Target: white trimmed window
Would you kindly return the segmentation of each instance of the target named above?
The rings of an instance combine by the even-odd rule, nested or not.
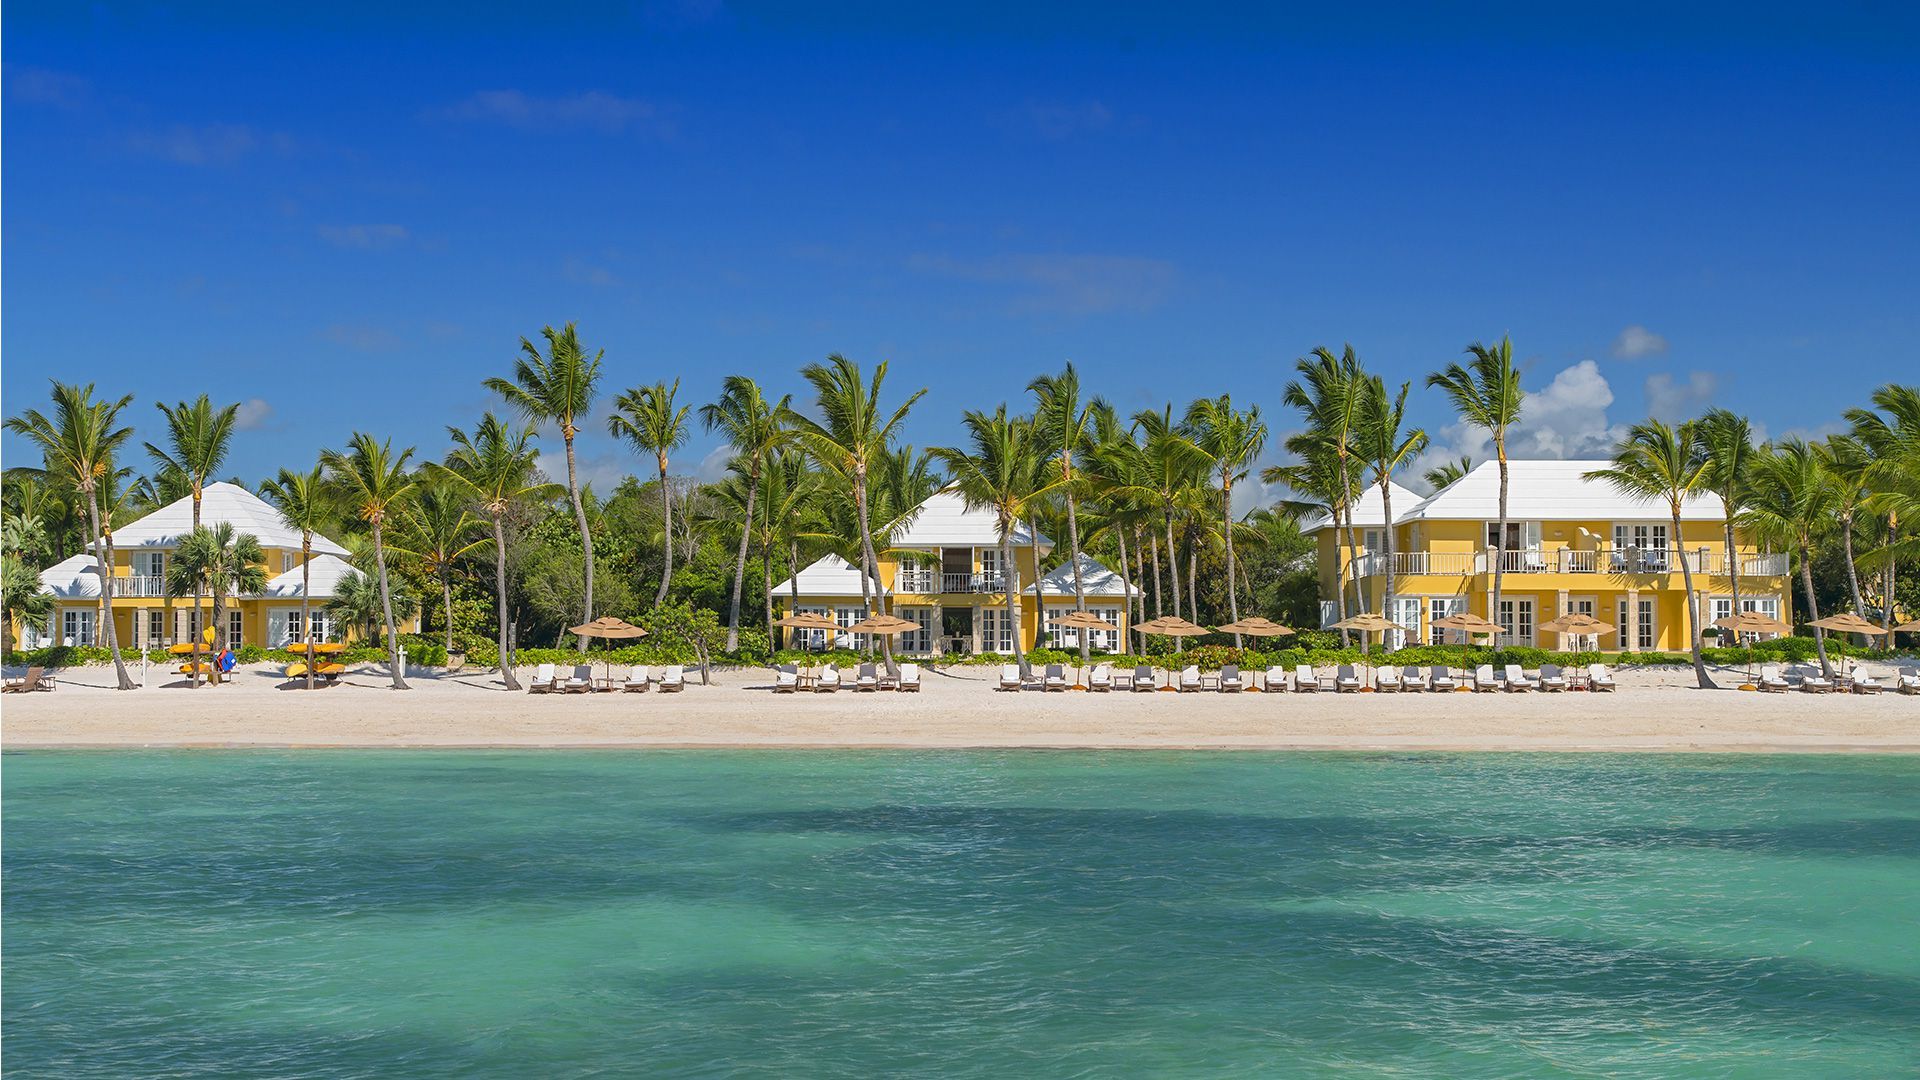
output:
[[[1416,597],[1394,597],[1395,610],[1389,612],[1388,617],[1397,624],[1399,629],[1388,631],[1388,647],[1396,649],[1404,647],[1409,641],[1418,641],[1420,629],[1421,599]]]
[[[75,646],[90,646],[94,644],[95,611],[89,608],[69,608],[62,611],[61,644]]]
[[[1003,607],[991,606],[981,608],[981,646],[983,652],[1012,653],[1015,646],[1014,621]]]
[[[1436,645],[1449,643],[1456,644],[1464,643],[1466,636],[1463,631],[1452,631],[1435,627],[1431,623],[1462,613],[1466,610],[1466,599],[1462,597],[1431,597],[1429,601],[1429,624],[1428,643]]]
[[[242,611],[237,608],[228,612],[228,622],[227,649],[238,650],[244,642],[243,636],[244,620]]]
[[[1534,646],[1535,600],[1529,597],[1503,597],[1500,602],[1499,622],[1504,632],[1502,643],[1522,647]]]

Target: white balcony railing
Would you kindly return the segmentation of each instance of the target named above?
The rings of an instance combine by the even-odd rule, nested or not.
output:
[[[1395,553],[1390,562],[1395,575],[1470,575],[1491,573],[1496,562],[1504,574],[1597,574],[1620,575],[1679,574],[1684,568],[1708,576],[1727,576],[1729,566],[1724,550],[1705,548],[1686,550],[1672,549],[1604,548],[1597,550],[1558,549],[1487,551],[1474,553],[1420,552]],[[1783,576],[1789,572],[1786,554],[1742,555],[1737,560],[1740,577]],[[1356,579],[1384,575],[1390,563],[1385,554],[1365,554],[1351,563]]]
[[[156,598],[166,596],[163,577],[151,575],[137,575],[111,578],[111,595],[115,597],[145,598],[149,597]]]
[[[978,574],[962,573],[942,573],[941,578],[941,592],[950,594],[981,593],[994,593],[1002,590],[1004,577],[997,573]]]
[[[937,575],[932,569],[902,567],[897,577],[896,591],[905,593],[928,594],[933,592]]]

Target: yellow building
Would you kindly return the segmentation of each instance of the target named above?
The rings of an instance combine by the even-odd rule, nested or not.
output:
[[[1073,568],[1065,563],[1042,575],[1037,571],[1053,548],[1051,541],[1020,524],[1011,537],[1013,568],[1003,567],[995,516],[991,510],[969,509],[960,495],[944,491],[927,500],[892,535],[878,556],[880,585],[893,615],[918,623],[920,628],[895,638],[895,651],[905,654],[1012,653],[1016,634],[1022,648],[1033,648],[1036,641],[1058,648],[1078,648],[1076,631],[1053,626],[1053,621],[1075,609]],[[782,611],[824,614],[846,628],[867,617],[858,568],[830,554],[774,587],[774,599]],[[1089,610],[1118,629],[1088,631],[1090,648],[1117,653],[1126,644],[1128,582],[1083,553],[1080,573]],[[864,636],[822,631],[799,631],[788,638],[799,646],[865,648]],[[1016,617],[1010,620],[1006,608],[1007,588],[1016,589]]]
[[[1690,636],[1682,559],[1690,566],[1704,626],[1733,613],[1732,572],[1739,575],[1741,607],[1785,619],[1789,612],[1787,555],[1760,550],[1738,533],[1733,565],[1726,559],[1723,506],[1717,496],[1701,495],[1685,504],[1677,537],[1666,505],[1627,496],[1583,474],[1610,466],[1602,460],[1509,461],[1508,524],[1504,538],[1498,534],[1499,466],[1490,460],[1426,499],[1396,484],[1392,491],[1393,558],[1385,554],[1385,514],[1379,488],[1371,484],[1353,512],[1359,556],[1350,557],[1344,532],[1323,516],[1302,526],[1318,538],[1322,625],[1338,621],[1337,587],[1345,582],[1350,606],[1356,582],[1362,609],[1381,612],[1405,629],[1391,633],[1392,638],[1438,644],[1464,639],[1432,627],[1433,620],[1467,611],[1504,626],[1503,644],[1562,649],[1684,651]],[[1615,633],[1588,640],[1542,632],[1537,627],[1574,610],[1613,624]],[[1491,610],[1494,566],[1503,568],[1500,611]],[[1393,610],[1387,610],[1388,565],[1394,572]]]
[[[243,643],[277,648],[293,642],[338,640],[342,636],[325,609],[343,578],[354,571],[344,559],[346,548],[318,534],[313,539],[311,626],[301,626],[301,534],[285,525],[274,508],[242,486],[218,482],[203,489],[201,524],[209,526],[230,522],[238,533],[255,535],[265,552],[268,586],[260,594],[224,598],[221,644],[237,650]],[[121,647],[147,649],[193,640],[212,615],[210,597],[203,596],[196,612],[190,595],[167,600],[164,582],[170,554],[192,527],[192,501],[184,498],[115,530],[109,607]],[[94,555],[87,553],[70,558],[40,573],[41,586],[56,597],[56,609],[46,625],[15,628],[23,649],[50,644],[104,645],[107,637],[99,623],[100,591]]]

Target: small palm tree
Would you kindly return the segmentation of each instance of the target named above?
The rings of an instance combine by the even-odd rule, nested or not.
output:
[[[442,585],[445,648],[450,652],[454,650],[451,581],[459,560],[487,542],[476,534],[480,521],[469,512],[470,501],[465,491],[449,483],[426,483],[418,489],[403,514],[398,543],[393,545],[393,550],[416,558]]]
[[[1872,396],[1875,409],[1857,408],[1846,411],[1854,437],[1872,452],[1875,491],[1866,504],[1884,520],[1883,542],[1865,555],[1866,560],[1879,566],[1883,583],[1880,594],[1886,599],[1881,606],[1883,628],[1889,632],[1888,643],[1893,644],[1897,564],[1920,556],[1920,542],[1902,533],[1902,527],[1920,519],[1920,387],[1891,384],[1877,389]]]
[[[1426,449],[1430,438],[1423,428],[1406,429],[1405,407],[1411,384],[1403,383],[1395,394],[1390,397],[1383,379],[1376,375],[1368,378],[1363,385],[1355,442],[1356,450],[1372,469],[1374,482],[1381,493],[1383,510],[1384,598],[1385,616],[1398,622],[1395,611],[1397,582],[1394,563],[1395,533],[1391,494],[1394,474]]]
[[[719,400],[702,406],[699,413],[706,431],[722,431],[735,453],[735,460],[743,466],[747,487],[729,611],[726,651],[732,653],[738,650],[738,633],[745,569],[763,471],[770,457],[786,439],[791,415],[789,395],[770,405],[758,385],[750,377],[735,375],[726,377]]]
[[[1681,513],[1686,502],[1708,487],[1709,462],[1695,426],[1686,422],[1674,428],[1656,419],[1632,426],[1626,438],[1615,447],[1612,466],[1584,474],[1586,479],[1602,480],[1624,495],[1662,502],[1668,507],[1676,545],[1681,535]],[[1683,550],[1680,558],[1689,616],[1689,646],[1700,689],[1717,689],[1707,672],[1703,658],[1701,615],[1698,596],[1694,590],[1690,560]]]
[[[10,650],[16,646],[12,636],[12,626],[40,625],[52,615],[56,602],[52,593],[44,590],[36,571],[10,550],[0,556],[0,593],[4,593],[4,611],[7,646]]]
[[[505,520],[512,508],[526,500],[548,497],[558,485],[534,482],[537,454],[530,445],[534,432],[531,426],[514,429],[490,412],[484,415],[471,436],[457,428],[447,428],[455,445],[443,464],[429,464],[429,470],[464,489],[486,514],[491,525],[495,559],[500,669],[508,691],[521,689],[511,663]]]
[[[191,528],[200,527],[204,489],[224,465],[237,423],[238,403],[216,409],[207,394],[202,394],[192,403],[182,401],[172,407],[157,401],[156,406],[166,419],[167,436],[165,449],[150,442],[143,444],[164,478],[186,488],[191,497]],[[171,596],[165,598],[169,635],[173,626]],[[200,592],[193,593],[195,618],[200,610]]]
[[[1025,651],[1020,640],[1018,607],[1021,585],[1010,538],[1035,503],[1064,483],[1047,469],[1043,444],[1031,420],[1008,416],[1004,403],[992,415],[970,410],[962,416],[970,447],[937,448],[930,452],[951,476],[951,487],[961,495],[970,509],[992,509],[1006,577],[1003,582],[1006,616],[1012,628],[1016,660],[1024,676],[1028,669]]]
[[[1866,609],[1860,586],[1854,551],[1854,537],[1857,515],[1874,494],[1875,458],[1863,444],[1847,435],[1834,435],[1815,447],[1832,482],[1837,499],[1835,529],[1841,539],[1843,556],[1854,611],[1864,616]]]
[[[355,433],[349,441],[347,452],[323,451],[322,460],[345,505],[371,528],[383,613],[389,664],[394,689],[409,689],[402,675],[397,630],[386,558],[385,529],[403,509],[418,480],[407,472],[407,464],[414,451],[412,447],[394,455],[390,441],[380,441],[365,433]]]
[[[1133,416],[1133,427],[1139,438],[1140,471],[1133,484],[1118,491],[1126,498],[1137,499],[1157,509],[1165,536],[1173,614],[1179,618],[1182,602],[1178,550],[1175,535],[1175,520],[1182,520],[1193,505],[1192,492],[1203,480],[1208,466],[1205,457],[1173,420],[1170,404],[1160,411],[1142,410]],[[1175,652],[1184,651],[1183,639],[1175,638]],[[1190,613],[1198,617],[1197,604],[1190,604]],[[1158,536],[1154,539],[1157,561]]]
[[[1816,536],[1831,525],[1839,499],[1817,449],[1800,439],[1788,439],[1758,452],[1750,462],[1748,499],[1737,521],[1763,543],[1792,550],[1799,563],[1809,622],[1820,619],[1811,566]],[[1831,667],[1824,648],[1824,631],[1815,627],[1815,639],[1824,674],[1831,675]]]
[[[1471,472],[1473,466],[1471,457],[1464,455],[1459,458],[1430,468],[1422,474],[1422,479],[1436,491],[1450,486]]]
[[[822,422],[803,415],[794,417],[794,440],[826,471],[840,479],[853,494],[860,540],[863,577],[871,579],[877,571],[878,560],[873,542],[868,483],[872,472],[911,408],[926,392],[925,388],[915,391],[897,408],[887,414],[879,399],[889,365],[884,361],[876,366],[870,382],[864,379],[858,364],[838,354],[831,354],[825,363],[810,364],[802,370],[803,377],[814,387]],[[888,671],[896,673],[889,637],[881,636]],[[880,613],[886,613],[885,593],[876,597]]]
[[[529,420],[553,422],[559,426],[565,446],[567,486],[583,548],[585,584],[583,623],[594,619],[594,554],[591,532],[580,492],[574,445],[579,420],[588,412],[595,398],[604,350],[589,353],[579,342],[575,323],[568,322],[560,331],[548,325],[540,331],[548,346],[545,355],[529,338],[521,338],[521,355],[516,363],[513,381],[492,377],[484,383]],[[584,652],[587,642],[579,637],[575,647]]]
[[[386,608],[390,603],[394,618],[405,621],[414,617],[419,613],[419,602],[411,593],[396,591],[384,596],[376,581],[356,570],[344,575],[336,586],[334,596],[326,605],[336,625],[352,629],[356,634],[369,638],[379,633]]]
[[[1358,421],[1365,375],[1354,348],[1349,343],[1337,357],[1323,345],[1295,363],[1298,376],[1283,389],[1282,401],[1302,414],[1306,430],[1287,439],[1286,448],[1306,461],[1314,457],[1312,469],[1300,478],[1326,481],[1322,486],[1336,535],[1344,537],[1347,554],[1346,565],[1351,569],[1358,556],[1358,536],[1353,525],[1352,512],[1359,486],[1353,440]],[[1349,570],[1342,574],[1340,604],[1344,620],[1346,584],[1352,581],[1356,608],[1362,607],[1358,578]],[[1322,477],[1323,470],[1331,468],[1331,474]],[[1347,641],[1348,631],[1342,630],[1342,638]]]
[[[1076,611],[1086,611],[1084,576],[1081,564],[1081,540],[1077,503],[1086,490],[1083,476],[1076,472],[1076,459],[1090,450],[1094,424],[1106,404],[1098,398],[1082,402],[1080,379],[1070,361],[1060,374],[1036,377],[1027,388],[1036,398],[1034,421],[1058,476],[1058,489],[1065,506],[1070,561],[1075,593]],[[1078,632],[1080,666],[1085,667],[1088,660],[1088,633]]]
[[[673,574],[673,523],[671,491],[668,478],[669,454],[685,444],[690,433],[687,421],[691,407],[674,404],[680,382],[676,380],[670,387],[663,382],[628,390],[615,399],[615,413],[609,417],[608,426],[611,435],[628,440],[637,450],[654,453],[657,463],[663,515],[663,574],[655,602],[656,607],[665,604]]]
[[[1224,519],[1222,525],[1226,557],[1229,616],[1237,624],[1239,616],[1236,586],[1237,570],[1234,542],[1235,518],[1232,508],[1232,490],[1235,482],[1246,478],[1254,461],[1265,447],[1268,431],[1257,405],[1243,412],[1235,409],[1228,394],[1215,399],[1200,399],[1189,405],[1184,424],[1192,433],[1192,440],[1219,480]],[[1234,636],[1236,649],[1243,644],[1242,635],[1236,632]]]
[[[1745,498],[1748,463],[1754,453],[1752,429],[1748,419],[1724,408],[1714,408],[1692,423],[1707,463],[1706,486],[1720,497],[1724,510],[1724,552],[1727,563],[1734,614],[1741,612],[1740,573],[1734,523]]]
[[[268,578],[264,568],[265,554],[256,536],[250,533],[239,533],[231,522],[219,522],[214,525],[197,527],[179,542],[165,572],[170,592],[183,593],[204,587],[211,595],[212,626],[216,645],[224,638],[224,597],[260,593],[265,589]],[[195,686],[200,685],[201,665],[195,662],[192,679]]]
[[[1519,420],[1524,401],[1518,370],[1513,366],[1511,340],[1504,336],[1496,346],[1475,343],[1466,350],[1472,359],[1465,365],[1457,363],[1426,378],[1427,387],[1443,389],[1463,423],[1485,429],[1492,435],[1499,472],[1498,533],[1489,617],[1497,620],[1502,591],[1508,519],[1509,467],[1506,451],[1507,430]]]
[[[53,382],[53,418],[31,408],[5,422],[6,429],[24,437],[42,452],[47,475],[69,485],[83,496],[90,518],[96,568],[102,597],[110,597],[111,557],[103,527],[99,487],[102,481],[113,474],[114,455],[132,437],[132,428],[119,425],[119,415],[132,401],[131,394],[112,402],[94,400],[94,385],[64,384]],[[104,620],[105,635],[113,657],[119,690],[135,689],[120,652],[115,621],[110,617]]]
[[[311,564],[313,556],[313,536],[336,514],[335,491],[327,482],[322,468],[317,466],[308,472],[296,472],[282,468],[276,477],[262,484],[262,495],[276,508],[285,526],[300,531],[302,539],[301,637],[308,642],[312,642],[311,583]],[[315,681],[314,664],[307,664],[306,688],[313,689]]]

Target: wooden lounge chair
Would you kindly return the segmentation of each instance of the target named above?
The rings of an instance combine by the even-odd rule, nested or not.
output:
[[[872,663],[863,663],[858,666],[856,673],[856,679],[853,687],[856,692],[872,692],[877,691],[879,684],[876,665]]]
[[[780,693],[795,693],[798,688],[798,668],[794,665],[788,664],[778,666],[775,671],[776,681],[773,692]]]
[[[1132,692],[1152,692],[1158,689],[1154,669],[1149,665],[1137,665],[1134,670],[1131,686]]]
[[[1882,682],[1881,678],[1870,673],[1863,668],[1856,668],[1852,681],[1852,689],[1854,693],[1864,695],[1871,695],[1880,693],[1888,687]]]
[[[1830,693],[1835,688],[1832,680],[1818,673],[1816,669],[1807,667],[1798,669],[1800,673],[1800,688],[1803,692],[1819,694]]]
[[[830,663],[823,667],[815,680],[814,691],[818,693],[834,693],[841,687],[841,677],[836,665]]]
[[[40,691],[52,691],[56,685],[54,677],[46,672],[44,666],[33,666],[28,668],[23,677],[6,681],[2,692],[18,693]]]
[[[1245,689],[1245,682],[1238,665],[1228,664],[1222,667],[1219,678],[1219,691],[1226,693],[1236,693]]]
[[[1296,691],[1305,692],[1317,692],[1322,688],[1320,680],[1312,666],[1307,664],[1300,664],[1295,667],[1294,685]]]
[[[1472,685],[1474,692],[1483,692],[1496,691],[1500,689],[1500,683],[1496,678],[1491,664],[1480,664],[1475,669]]]
[[[1178,688],[1180,692],[1195,692],[1201,690],[1203,685],[1200,671],[1197,665],[1188,665],[1179,672],[1178,681]]]
[[[1284,692],[1288,689],[1285,670],[1281,666],[1275,665],[1268,668],[1265,672],[1262,679],[1262,690],[1269,692]]]
[[[621,687],[624,692],[645,692],[652,686],[650,667],[642,665],[631,668],[629,675]]]
[[[566,693],[589,693],[592,689],[592,665],[576,665],[573,675],[564,681],[560,688]]]
[[[916,663],[902,663],[897,688],[898,692],[918,692],[921,687],[921,671]]]
[[[670,692],[675,693],[682,691],[685,686],[683,665],[675,665],[666,666],[658,683],[658,687],[661,692],[666,693]]]
[[[1427,685],[1426,681],[1420,673],[1418,666],[1410,666],[1404,670],[1401,680],[1401,690],[1417,692],[1426,689]]]
[[[1114,688],[1112,670],[1109,664],[1102,663],[1095,666],[1090,673],[1088,685],[1090,691],[1099,692],[1109,692]]]
[[[1377,692],[1398,692],[1401,688],[1400,672],[1397,665],[1382,665],[1376,669],[1375,678],[1375,688]]]
[[[1443,666],[1435,666],[1430,668],[1428,683],[1429,690],[1435,692],[1451,692],[1457,689],[1458,684],[1452,675],[1449,667]]]
[[[1064,671],[1064,666],[1059,664],[1048,664],[1045,669],[1043,687],[1045,691],[1056,691],[1063,692],[1067,690],[1068,684]]]
[[[1903,694],[1920,694],[1920,668],[1902,666],[1899,670],[1897,685],[1898,691]]]
[[[1787,692],[1791,687],[1791,683],[1782,675],[1779,666],[1769,664],[1761,666],[1758,684],[1759,690],[1763,692],[1773,692],[1782,693]]]
[[[1505,685],[1508,692],[1528,692],[1539,688],[1539,684],[1525,673],[1519,664],[1507,664],[1505,668]]]
[[[1560,667],[1552,664],[1542,664],[1539,680],[1539,689],[1545,692],[1558,692],[1565,691],[1568,686],[1568,680]]]
[[[1349,664],[1342,664],[1337,667],[1334,683],[1335,690],[1339,692],[1357,692],[1362,688],[1363,684],[1354,666]]]
[[[999,690],[1016,692],[1022,690],[1024,685],[1018,664],[1002,664],[998,686]]]
[[[549,693],[555,691],[556,671],[556,665],[551,663],[546,663],[538,665],[534,676],[528,684],[528,692],[539,694]]]
[[[1609,668],[1605,664],[1596,663],[1588,665],[1588,690],[1595,692],[1611,692],[1615,690],[1617,685]]]

